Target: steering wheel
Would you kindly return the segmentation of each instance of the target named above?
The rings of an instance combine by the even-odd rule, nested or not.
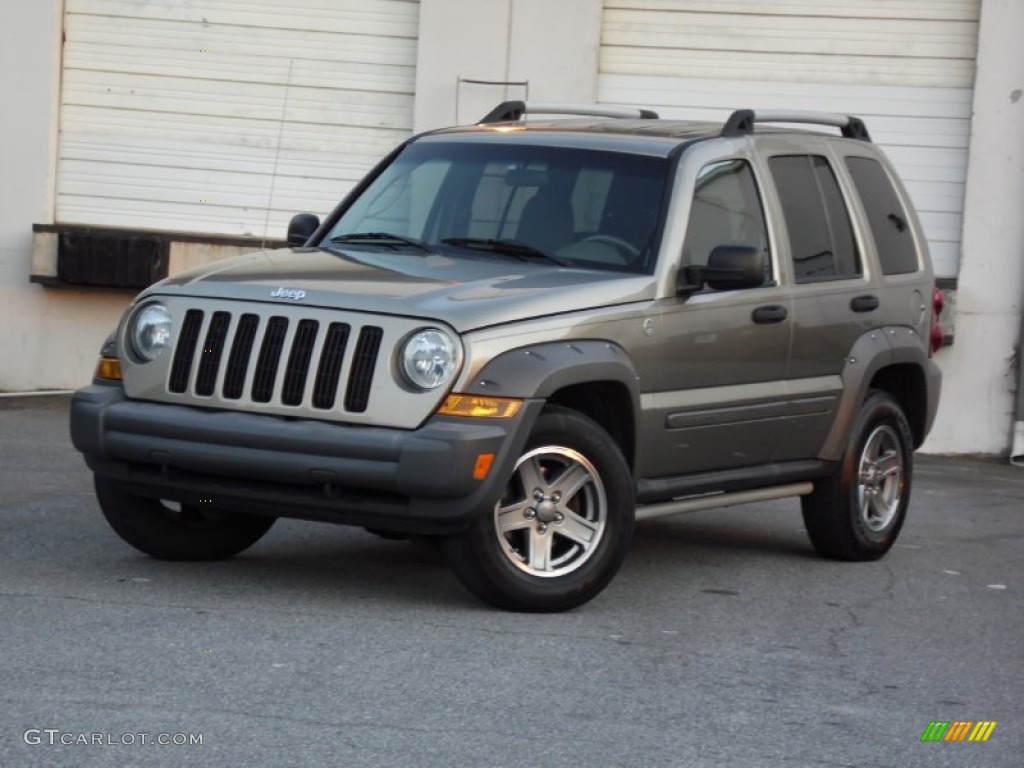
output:
[[[618,250],[625,257],[627,262],[631,261],[639,255],[640,249],[631,243],[619,237],[611,235],[599,233],[586,237],[579,241],[580,245],[591,242],[598,243],[612,247]]]

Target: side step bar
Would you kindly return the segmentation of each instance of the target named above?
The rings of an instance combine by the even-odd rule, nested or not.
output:
[[[636,508],[635,516],[638,521],[694,512],[717,507],[725,507],[806,495],[812,493],[814,486],[810,481],[785,485],[733,492],[707,494],[680,498],[660,503],[641,505]]]

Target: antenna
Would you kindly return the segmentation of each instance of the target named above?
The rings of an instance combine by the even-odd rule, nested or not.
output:
[[[269,224],[275,188],[285,120],[289,99],[294,59],[289,59],[288,69],[286,78],[285,91],[279,122],[279,128],[275,150],[274,159],[264,226],[264,230],[261,245],[261,250],[265,249],[268,234]]]

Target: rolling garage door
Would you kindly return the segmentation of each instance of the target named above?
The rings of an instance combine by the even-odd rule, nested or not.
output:
[[[58,223],[235,235],[283,237],[289,216],[298,211],[326,212],[373,164],[411,133],[418,15],[416,0],[195,0],[66,0],[56,210]]]
[[[864,118],[874,140],[884,148],[897,167],[921,215],[938,276],[956,276],[958,268],[980,0],[774,0],[604,0],[599,101],[612,104],[635,104],[659,109],[663,116],[721,120],[733,107],[795,108],[852,113]]]

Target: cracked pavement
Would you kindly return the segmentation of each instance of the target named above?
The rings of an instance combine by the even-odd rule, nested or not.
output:
[[[877,563],[833,563],[813,556],[793,499],[641,523],[626,565],[608,589],[591,603],[569,614],[538,616],[496,612],[475,601],[456,582],[437,553],[426,545],[381,540],[361,530],[282,520],[255,546],[230,562],[197,564],[159,562],[138,554],[109,531],[92,496],[90,475],[67,438],[66,397],[0,400],[0,766],[645,766],[1020,766],[1024,747],[1024,602],[1024,471],[990,461],[919,457],[910,514],[896,549]],[[70,734],[202,733],[203,745],[25,744],[25,730],[47,728]],[[996,720],[998,724],[987,743],[920,743],[921,734],[931,720]]]

